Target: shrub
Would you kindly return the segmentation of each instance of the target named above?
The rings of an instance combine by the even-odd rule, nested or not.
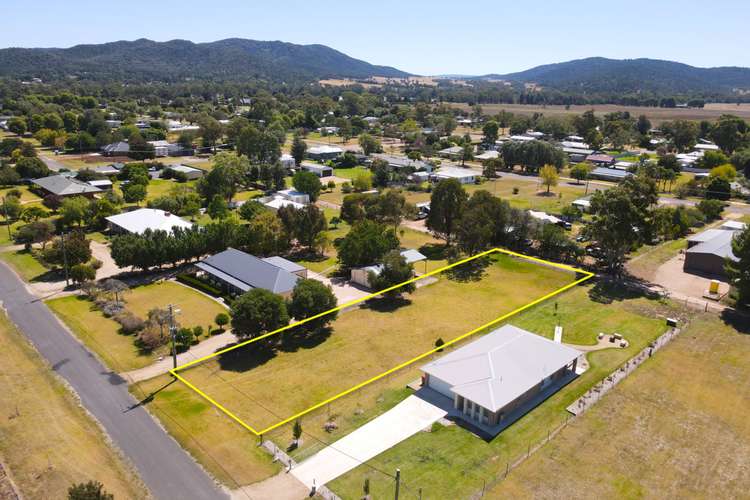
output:
[[[519,193],[519,188],[517,187],[513,187],[512,193],[514,194],[514,195]]]
[[[145,322],[141,319],[136,316],[132,313],[128,311],[123,311],[113,318],[121,325],[122,333],[129,334],[134,334],[144,329],[145,327]]]
[[[715,220],[720,218],[724,209],[725,205],[722,201],[714,199],[704,199],[699,202],[696,207],[699,211],[703,213],[707,220]]]
[[[114,301],[104,300],[102,301],[96,301],[99,308],[105,317],[111,317],[115,316],[119,314],[123,311],[124,307],[121,302]],[[103,302],[100,305],[99,302]]]
[[[142,348],[149,351],[153,350],[165,344],[167,339],[165,335],[163,337],[160,326],[154,322],[148,322],[145,328],[138,334],[138,345]]]
[[[352,192],[353,190],[351,184],[348,182],[344,182],[341,187],[342,193],[347,194]]]
[[[442,338],[438,338],[435,342],[435,347],[440,349],[437,350],[437,352],[441,352],[444,350],[441,348],[440,347],[444,345],[445,343]]]

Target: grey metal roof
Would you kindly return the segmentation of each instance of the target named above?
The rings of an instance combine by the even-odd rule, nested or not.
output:
[[[33,180],[32,182],[49,192],[59,196],[66,196],[78,194],[96,193],[102,190],[84,182],[61,175],[55,175]]]
[[[279,256],[270,256],[272,257],[263,258],[262,260],[275,266],[285,270],[292,273],[302,271],[306,269],[306,268],[296,263],[283,258]]]
[[[103,146],[101,150],[106,153],[128,153],[130,149],[129,143],[122,141],[113,143]]]
[[[718,256],[724,258],[728,258],[735,261],[739,259],[732,252],[732,240],[737,231],[716,229],[706,231],[696,236],[701,236],[706,233],[709,233],[710,238],[704,240],[698,239],[691,239],[691,241],[702,241],[702,242],[686,250],[687,253],[696,254],[709,254]]]
[[[505,325],[490,333],[422,367],[424,372],[449,384],[452,392],[468,399],[493,412],[502,408],[537,385],[544,379],[575,360],[582,354],[580,351],[529,332],[512,325]]]
[[[612,168],[601,167],[597,167],[591,171],[591,176],[598,177],[605,177],[614,178],[620,180],[632,174],[625,170],[616,169]]]
[[[229,247],[224,251],[209,257],[200,262],[197,267],[245,291],[254,288],[262,288],[273,292],[282,294],[291,291],[300,278],[288,271],[257,257]]]

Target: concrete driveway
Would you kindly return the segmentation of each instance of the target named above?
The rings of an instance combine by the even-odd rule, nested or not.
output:
[[[359,465],[373,458],[404,440],[430,426],[448,413],[413,394],[387,412],[325,448],[315,455],[295,467],[290,473],[311,489],[314,484],[319,487],[353,469]]]
[[[319,274],[310,272],[308,278],[314,279],[331,286],[334,294],[336,296],[338,305],[342,305],[351,301],[363,298],[371,293],[362,289],[352,285],[349,281],[337,278],[332,279]]]

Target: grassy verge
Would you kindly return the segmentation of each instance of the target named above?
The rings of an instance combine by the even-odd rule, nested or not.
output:
[[[139,480],[107,443],[99,428],[80,406],[76,398],[52,373],[48,366],[4,316],[0,314],[0,341],[4,347],[0,350],[0,366],[4,367],[0,374],[0,405],[3,409],[3,417],[0,421],[0,456],[26,499],[67,498],[67,487],[74,483],[98,480],[117,498],[143,498],[147,495]]]
[[[33,254],[25,250],[17,250],[19,251],[0,252],[0,258],[12,267],[25,281],[30,282],[39,279],[50,271],[36,259]]]
[[[511,474],[490,493],[490,498],[579,497],[583,491],[588,498],[632,498],[647,497],[698,498],[708,495],[718,498],[737,498],[745,496],[750,486],[746,459],[750,441],[750,427],[747,422],[747,403],[750,399],[750,385],[744,382],[750,377],[750,336],[715,316],[706,315],[698,318],[674,341],[645,364],[581,418],[575,421],[551,442]]]

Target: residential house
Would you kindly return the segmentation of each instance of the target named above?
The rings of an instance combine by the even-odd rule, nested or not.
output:
[[[98,166],[93,169],[95,173],[108,176],[114,176],[118,175],[124,164],[120,163],[112,163],[114,164]]]
[[[454,159],[454,160],[462,158],[464,148],[461,146],[452,146],[438,151],[438,156],[445,158]]]
[[[310,196],[307,194],[296,190],[292,188],[283,190],[276,192],[276,195],[299,204],[305,205],[310,203]]]
[[[107,217],[106,218],[111,233],[116,234],[130,233],[131,234],[143,234],[146,230],[157,231],[164,231],[171,233],[175,228],[188,229],[194,226],[193,224],[173,214],[159,209],[145,208],[141,208],[135,210]]]
[[[422,385],[449,399],[454,410],[467,422],[478,426],[490,434],[496,434],[502,428],[517,419],[556,392],[576,376],[577,363],[583,352],[511,325],[505,325],[423,366]]]
[[[112,181],[108,179],[99,179],[97,180],[93,180],[86,182],[92,186],[98,188],[104,191],[108,191],[112,189],[113,185]]]
[[[184,174],[184,176],[189,180],[195,180],[200,178],[205,175],[205,171],[201,169],[195,167],[184,165],[178,164],[180,165],[169,165],[164,169],[176,173]]]
[[[89,198],[93,197],[96,193],[101,193],[102,190],[87,183],[65,175],[55,175],[32,180],[33,185],[45,196],[51,194],[59,197],[84,196]]]
[[[310,163],[302,163],[300,167],[302,171],[310,172],[320,177],[326,177],[333,176],[334,172],[333,168],[325,165],[314,164]]]
[[[456,179],[462,184],[466,184],[475,183],[479,174],[473,170],[459,167],[446,166],[444,167],[440,167],[437,171],[432,174],[432,177],[438,180],[449,179]]]
[[[476,160],[482,161],[499,158],[500,154],[498,151],[493,150],[489,150],[482,153],[474,157],[475,161]]]
[[[282,154],[280,158],[280,162],[282,167],[286,169],[292,169],[296,167],[296,162],[293,156],[289,154]]]
[[[343,153],[343,149],[338,147],[332,146],[325,145],[321,146],[316,146],[309,148],[306,152],[306,156],[310,159],[318,161],[322,161],[331,160],[338,158]]]
[[[165,140],[148,141],[154,148],[154,153],[156,157],[181,156],[192,154],[193,150],[190,148],[184,148],[180,145],[175,143],[171,143]]]
[[[227,293],[233,296],[238,295],[253,289],[264,289],[283,296],[289,296],[302,275],[297,265],[280,257],[263,259],[232,248],[228,249],[205,259],[195,265],[198,276],[207,280]],[[297,269],[296,273],[287,269]]]
[[[625,170],[615,169],[613,168],[597,167],[590,172],[589,177],[593,179],[605,180],[606,181],[618,182],[626,178],[628,176],[633,174]]]
[[[421,171],[432,172],[433,168],[432,164],[422,160],[414,160],[407,157],[381,153],[376,153],[370,156],[374,159],[379,159],[387,162],[389,167],[395,170],[405,169],[412,169],[415,171]]]
[[[597,167],[609,167],[615,164],[615,158],[607,154],[595,153],[586,157],[586,161],[592,164]]]

